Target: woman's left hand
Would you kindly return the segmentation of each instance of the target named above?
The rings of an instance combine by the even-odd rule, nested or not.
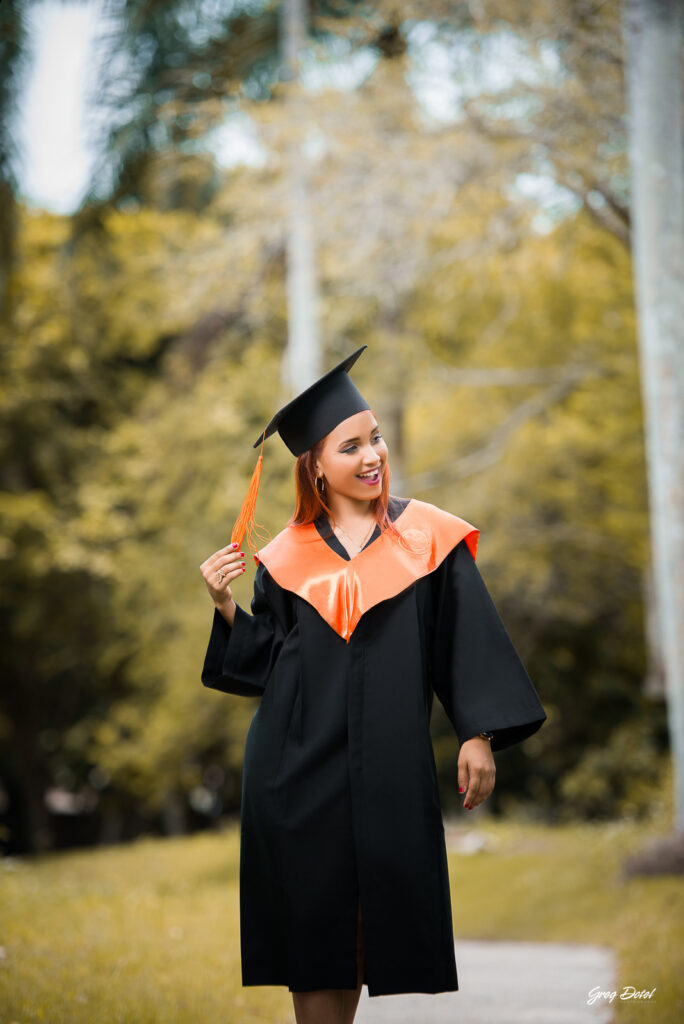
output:
[[[458,760],[458,777],[459,791],[467,790],[464,799],[464,807],[471,810],[488,798],[494,788],[496,767],[489,739],[475,736],[461,744]]]

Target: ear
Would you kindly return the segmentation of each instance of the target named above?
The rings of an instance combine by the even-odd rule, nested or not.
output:
[[[323,453],[322,446],[321,446],[314,456],[312,462],[315,477],[324,477],[324,470],[321,457]]]

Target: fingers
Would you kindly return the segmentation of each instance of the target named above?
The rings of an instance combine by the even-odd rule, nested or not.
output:
[[[484,770],[486,771],[471,775],[471,783],[466,792],[464,800],[464,806],[468,809],[473,809],[486,800],[493,790],[495,776],[493,770]]]
[[[245,564],[245,559],[244,552],[236,552],[228,554],[220,558],[209,566],[209,573],[215,573],[220,570],[232,569],[241,564]]]
[[[219,590],[225,587],[226,582],[234,579],[238,576],[245,572],[245,561],[241,560],[239,554],[236,553],[236,557],[226,561],[219,565],[214,565],[206,571],[204,575],[205,581],[209,586]]]
[[[217,552],[216,552],[201,564],[200,569],[205,580],[209,579],[213,576],[220,570],[225,570],[227,566],[231,569],[245,560],[245,556],[243,551],[233,550],[232,545]]]
[[[226,589],[230,582],[245,572],[245,567],[244,563],[239,563],[238,565],[226,567],[218,570],[212,574],[205,581],[211,588],[219,592]]]
[[[236,543],[232,543],[214,553],[201,564],[200,569],[204,574],[205,568],[209,567],[210,568],[220,559],[230,553],[238,553],[238,549],[239,545]],[[241,551],[240,554],[244,554]]]
[[[200,567],[205,584],[214,602],[218,606],[225,604],[226,600],[232,600],[230,585],[235,579],[246,571],[244,552],[238,550],[234,544],[230,544],[211,555]]]
[[[465,790],[464,802],[464,809],[473,809],[486,800],[494,789],[496,770],[491,750],[485,754],[468,752],[459,757],[458,766],[459,793]]]
[[[485,798],[484,789],[480,775],[472,775],[471,782],[464,799],[464,806],[468,809],[473,809],[481,803]]]
[[[459,793],[462,793],[466,791],[468,787],[469,779],[467,763],[465,758],[459,756],[458,763],[458,781]]]

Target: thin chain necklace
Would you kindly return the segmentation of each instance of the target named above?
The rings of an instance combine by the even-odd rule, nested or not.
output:
[[[363,548],[374,530],[376,525],[375,521],[374,521],[361,544],[358,548],[359,553]],[[354,547],[357,547],[357,542],[346,533],[341,526],[338,525],[335,529],[335,533],[338,530],[347,537]]]

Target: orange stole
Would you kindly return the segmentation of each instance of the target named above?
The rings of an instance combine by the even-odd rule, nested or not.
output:
[[[348,642],[361,617],[375,605],[398,594],[420,578],[433,571],[464,537],[475,559],[480,531],[468,522],[429,503],[412,498],[393,524],[402,534],[401,540],[384,533],[349,561],[332,550],[313,524],[286,527],[253,556],[257,564],[261,562],[280,586],[297,594],[313,606],[335,631]]]

